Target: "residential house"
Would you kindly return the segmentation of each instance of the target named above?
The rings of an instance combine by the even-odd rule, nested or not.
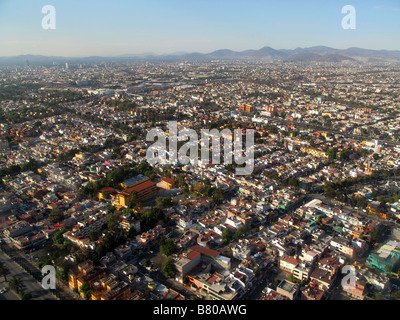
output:
[[[279,260],[279,266],[281,270],[291,274],[293,274],[293,273],[295,269],[301,261],[301,260],[293,256],[290,256],[286,254],[284,254]]]
[[[294,300],[298,298],[299,290],[299,285],[294,283],[287,280],[283,280],[277,285],[276,289],[277,293],[278,293],[287,297],[291,300]]]
[[[377,250],[369,255],[366,261],[367,265],[377,269],[388,274],[393,273],[391,272],[396,272],[400,264],[400,241],[389,241],[384,244]]]

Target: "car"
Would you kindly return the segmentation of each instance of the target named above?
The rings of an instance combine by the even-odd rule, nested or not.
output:
[[[6,288],[2,288],[0,291],[1,294],[5,294],[3,293],[7,292],[8,289]]]

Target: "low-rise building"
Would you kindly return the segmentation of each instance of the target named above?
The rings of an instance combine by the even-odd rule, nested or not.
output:
[[[294,283],[287,280],[283,280],[277,285],[276,290],[276,292],[283,295],[287,297],[291,300],[294,300],[298,298],[299,290],[299,285]]]

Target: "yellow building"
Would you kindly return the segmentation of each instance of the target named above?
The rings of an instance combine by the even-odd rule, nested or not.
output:
[[[136,176],[126,180],[121,183],[121,187],[124,189],[132,188],[133,187],[138,185],[142,183],[150,180],[151,179],[143,175],[140,174]]]
[[[162,177],[160,184],[159,183],[160,187],[161,187],[165,189],[171,189],[175,186],[175,182],[176,183],[174,179],[168,177],[164,177],[163,179]]]
[[[314,157],[327,159],[328,157],[328,155],[321,149],[320,149],[309,147],[304,146],[300,148],[301,152],[303,152],[314,156]]]
[[[91,300],[127,300],[131,298],[132,294],[132,289],[130,285],[123,281],[120,281],[115,275],[107,273],[105,268],[94,267],[93,262],[91,261],[85,261],[77,266],[74,270],[70,270],[68,276],[68,284],[70,288],[80,291],[80,287],[85,283],[89,284],[91,295]],[[80,292],[81,297],[84,298],[83,292]]]
[[[128,205],[128,200],[133,193],[136,193],[136,200],[140,202],[157,194],[159,190],[155,182],[150,181],[150,179],[142,183],[135,185],[135,186],[120,192],[117,196],[118,205],[123,207],[127,205]]]
[[[111,187],[103,187],[105,188],[101,188],[98,193],[98,197],[99,201],[102,201],[104,198],[104,194],[108,193],[110,196],[110,198],[114,199],[117,195],[117,193],[115,189]]]
[[[104,268],[95,268],[92,261],[85,261],[77,266],[74,270],[69,270],[68,277],[68,284],[70,289],[75,289],[79,292],[81,287],[85,282],[89,284],[91,288],[93,284],[106,275],[106,272]],[[83,294],[81,291],[80,294],[83,298]]]

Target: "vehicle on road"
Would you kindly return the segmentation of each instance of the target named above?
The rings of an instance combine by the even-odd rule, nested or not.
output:
[[[1,294],[3,294],[9,290],[6,288],[2,288],[0,291]]]

